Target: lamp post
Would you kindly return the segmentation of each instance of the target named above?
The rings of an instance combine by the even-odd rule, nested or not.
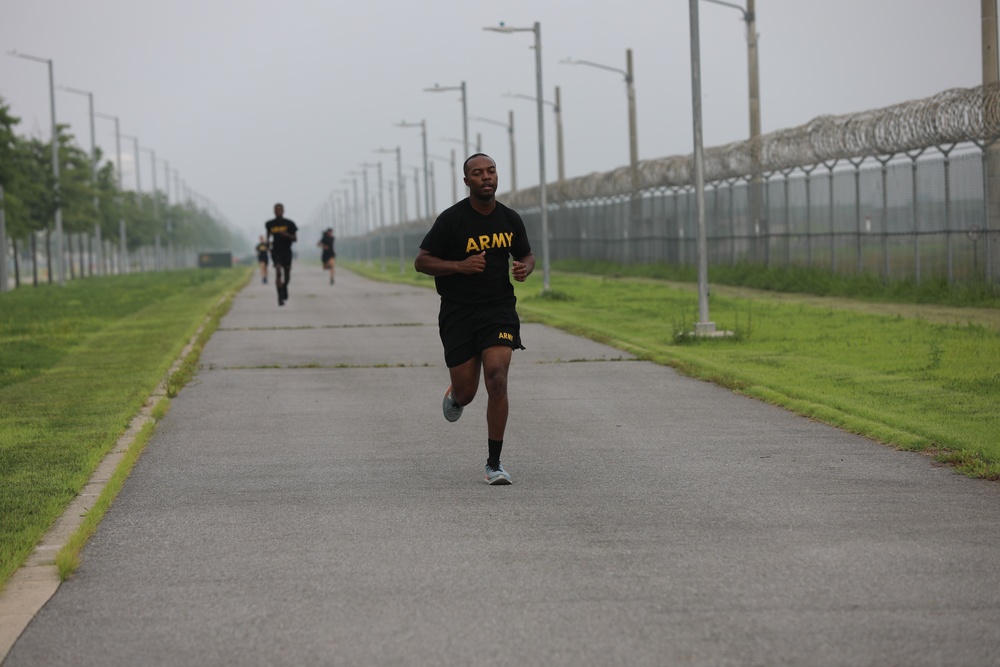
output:
[[[149,153],[151,158],[152,198],[153,219],[158,223],[160,222],[158,199],[156,169],[156,163],[157,159],[155,154],[155,150],[143,148],[140,151]],[[164,267],[168,266],[168,261],[163,262]],[[157,254],[159,255],[159,247],[157,247]],[[159,245],[157,236],[157,246]],[[156,260],[159,261],[159,256]],[[169,238],[168,245],[169,247]]]
[[[119,223],[120,249],[121,262],[120,273],[128,273],[127,241],[126,236],[126,226],[124,216],[124,210],[122,202],[123,182],[123,178],[121,166],[121,138],[119,118],[110,114],[95,113],[96,118],[97,117],[113,120],[115,124],[116,148],[116,168],[118,183],[118,197],[120,218]]]
[[[91,186],[93,190],[93,203],[97,220],[95,224],[95,237],[96,261],[94,257],[91,258],[91,276],[96,268],[100,275],[102,262],[100,260],[102,249],[100,218],[100,208],[97,181],[97,154],[95,132],[95,122],[93,98],[92,92],[64,86],[57,86],[60,90],[88,97],[88,103],[90,130],[91,158]]]
[[[406,215],[405,214],[406,207],[405,206],[403,182],[401,158],[401,150],[399,146],[394,149],[379,148],[374,152],[381,153],[393,153],[396,155],[397,169],[398,199],[399,223],[405,222]]]
[[[455,151],[451,150],[451,158],[446,158],[442,156],[429,155],[430,158],[448,162],[450,166],[452,179],[452,203],[458,202],[457,193],[457,183],[456,164]]]
[[[95,210],[99,210],[99,197],[97,191],[97,156],[95,132],[95,118],[92,92],[64,86],[57,87],[63,91],[85,96],[88,98],[88,103],[90,127],[91,159],[91,180],[94,191],[94,197],[93,199]]]
[[[343,188],[344,196],[344,206],[345,218],[344,220],[346,236],[351,236],[353,232],[355,213],[356,199],[356,179],[341,179],[341,183],[346,185],[353,183],[355,195],[354,200],[354,206],[352,206],[350,192],[351,194],[351,188]]]
[[[59,160],[59,145],[55,103],[53,63],[52,59],[48,59],[21,53],[11,50],[8,55],[47,64],[48,68],[52,142],[52,165],[54,180],[54,195],[55,207],[54,218],[56,239],[57,259],[56,265],[58,284],[65,285],[63,226],[61,204]]]
[[[413,179],[414,185],[414,193],[415,209],[417,210],[417,214],[419,217],[420,204],[419,191],[420,175],[420,167],[416,166],[412,166],[414,175]],[[425,181],[429,180],[428,171],[424,169]],[[407,164],[407,168],[411,168],[411,166]]]
[[[418,123],[410,123],[402,121],[396,125],[399,127],[420,127],[422,136],[423,154],[424,185],[425,193],[425,213],[428,220],[431,216],[429,204],[429,186],[428,163],[427,141],[426,134],[426,121],[422,120]],[[416,213],[419,217],[419,205]]]
[[[462,109],[463,117],[463,137],[465,157],[469,157],[468,124],[467,100],[466,87],[466,82],[463,80],[459,86],[443,87],[437,84],[432,88],[425,88],[424,92],[440,92],[457,90],[461,92]]]
[[[122,138],[123,138],[133,141],[135,171],[136,181],[137,202],[141,211],[141,182],[139,164],[139,142],[137,137],[125,134],[121,134]]]
[[[376,163],[364,163],[363,165],[366,169],[370,167],[376,167],[378,176],[378,211],[379,215],[378,226],[378,233],[380,241],[380,250],[381,266],[383,273],[385,270],[385,251],[384,230],[385,222],[383,188],[383,179],[382,164],[381,161]]]
[[[691,67],[694,151],[694,180],[696,196],[697,238],[697,263],[699,314],[699,322],[694,326],[697,335],[710,335],[715,332],[715,323],[709,320],[707,265],[707,241],[705,225],[703,139],[702,128],[702,119],[700,69],[700,52],[698,10],[698,0],[689,0]]]
[[[638,160],[636,114],[632,51],[631,49],[626,49],[626,71],[617,68],[588,61],[569,58],[559,61],[564,64],[584,65],[615,72],[623,75],[625,79],[628,107],[629,141],[630,167],[633,192],[638,190]]]
[[[152,190],[153,202],[153,210],[154,218],[159,218],[158,211],[157,191],[156,168],[156,163],[157,159],[155,154],[155,150],[143,148],[139,148],[140,151],[149,153],[151,157]]]
[[[483,117],[474,117],[471,119],[503,127],[508,131],[510,158],[511,190],[516,192],[516,170],[515,149],[514,126],[514,120],[513,111],[509,110],[509,119],[507,123]]]
[[[368,194],[368,186],[367,169],[363,169],[359,171],[350,171],[349,174],[354,175],[358,175],[362,177],[362,194],[364,202],[363,211],[363,233],[367,235],[370,230],[370,216],[368,204],[369,195]]]
[[[747,0],[746,11],[739,5],[721,0],[706,0],[704,1],[733,8],[741,12],[747,27],[749,108],[751,173],[750,206],[755,231],[759,229],[762,222],[766,225],[762,211],[762,180],[760,172],[760,151],[759,138],[761,134],[761,125],[757,36],[755,22],[755,0]]]
[[[986,200],[986,216],[985,225],[987,229],[985,255],[985,277],[987,283],[993,284],[1000,273],[1000,255],[997,251],[998,245],[997,230],[1000,225],[1000,190],[997,180],[1000,175],[1000,142],[993,140],[984,146],[984,196]],[[996,84],[1000,79],[1000,62],[997,55],[998,40],[997,31],[997,0],[981,0],[981,42],[982,82],[984,87]],[[1000,113],[994,105],[983,104],[982,113],[987,126],[994,126]]]
[[[542,243],[543,291],[549,291],[549,249],[547,199],[545,167],[544,127],[542,70],[541,47],[541,30],[539,22],[535,22],[531,28],[516,28],[507,26],[502,23],[498,26],[492,27],[485,27],[484,30],[503,33],[530,32],[534,33],[534,42],[536,74],[536,86],[539,162],[540,197],[541,211]]]
[[[346,224],[348,228],[348,234],[357,236],[357,179],[355,178],[341,179],[341,183],[353,186],[353,204],[351,198],[351,188],[344,188],[345,206],[347,215]]]
[[[541,100],[542,104],[551,106],[553,109],[556,127],[557,171],[557,178],[559,182],[565,180],[564,157],[564,149],[561,112],[561,98],[559,86],[555,86],[555,101]],[[532,101],[537,101],[537,97],[526,95],[507,92],[502,95],[506,97],[524,99]]]

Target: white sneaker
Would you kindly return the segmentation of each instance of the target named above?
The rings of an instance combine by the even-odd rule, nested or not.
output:
[[[508,485],[512,483],[511,476],[503,467],[499,462],[496,469],[493,468],[487,463],[485,467],[486,477],[486,481],[491,485]]]
[[[443,399],[442,408],[445,419],[450,422],[456,422],[461,416],[463,411],[463,407],[458,405],[452,398],[452,388],[450,385]]]

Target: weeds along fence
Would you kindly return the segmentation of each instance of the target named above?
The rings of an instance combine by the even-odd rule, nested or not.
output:
[[[771,266],[808,266],[845,274],[869,273],[893,280],[940,277],[952,281],[996,281],[1000,271],[1000,84],[991,86],[948,90],[931,97],[860,113],[819,117],[801,126],[705,150],[705,215],[709,265],[755,263]],[[546,185],[550,259],[578,258],[626,263],[696,264],[697,217],[692,155],[640,161],[635,182],[629,166]],[[340,241],[338,251],[349,257],[395,262],[396,253],[405,271],[431,221],[424,220]],[[521,212],[538,256],[541,233],[540,187],[498,195],[498,199]]]

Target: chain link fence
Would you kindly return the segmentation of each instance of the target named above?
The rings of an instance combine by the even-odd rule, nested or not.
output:
[[[705,214],[709,264],[759,263],[771,266],[809,266],[847,274],[872,273],[887,279],[995,280],[1000,274],[1000,235],[1000,84],[982,87],[948,90],[931,97],[860,113],[820,117],[800,126],[705,150]],[[651,262],[696,264],[696,212],[692,155],[640,161],[635,179],[629,166],[547,185],[550,258],[606,260],[621,263]],[[341,251],[350,257],[393,262],[398,249],[401,270],[411,261],[431,220],[424,220],[359,238],[341,240]],[[540,187],[535,187],[497,196],[522,214],[535,247],[541,237]]]

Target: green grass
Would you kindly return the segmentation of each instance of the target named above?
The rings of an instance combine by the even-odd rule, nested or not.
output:
[[[0,586],[20,566],[47,529],[79,491],[161,381],[206,316],[228,306],[221,298],[232,293],[251,276],[249,270],[201,270],[137,274],[72,281],[63,287],[48,285],[0,294],[0,450]]]
[[[817,276],[805,282],[822,294],[854,294],[857,299],[764,291],[711,284],[710,319],[733,336],[708,340],[691,334],[699,317],[696,285],[657,279],[657,267],[630,267],[638,276],[626,278],[624,266],[559,264],[559,268],[588,269],[588,274],[553,271],[549,292],[541,293],[540,271],[518,288],[518,309],[524,320],[541,322],[623,349],[643,358],[719,384],[841,428],[904,449],[927,452],[968,475],[1000,481],[1000,347],[1000,314],[992,291],[958,286],[882,285],[870,281],[864,289],[848,280]],[[414,273],[403,276],[359,264],[348,267],[373,277],[433,287],[432,280]],[[776,280],[772,271],[742,268],[743,280],[729,274],[732,283],[753,285]],[[960,307],[970,303],[992,306],[988,308]]]

